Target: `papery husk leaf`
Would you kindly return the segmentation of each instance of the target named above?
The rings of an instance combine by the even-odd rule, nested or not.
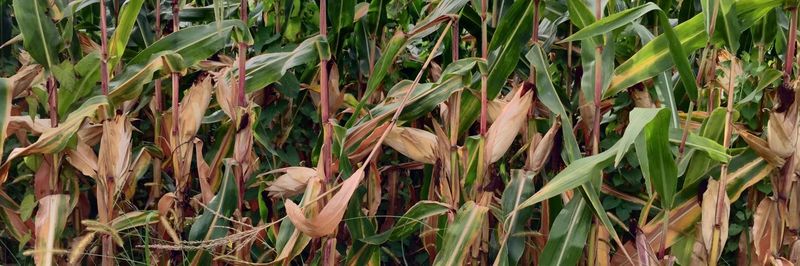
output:
[[[299,206],[290,200],[286,200],[285,204],[287,215],[297,229],[309,236],[314,238],[328,235],[334,232],[341,221],[347,207],[349,201],[359,184],[364,175],[364,169],[360,168],[347,179],[343,182],[340,189],[328,202],[317,215],[312,218],[306,218]]]
[[[384,144],[389,146],[412,160],[428,164],[432,164],[435,162],[436,156],[434,152],[437,146],[437,136],[427,131],[415,128],[405,127],[393,127],[385,139]]]
[[[511,145],[522,127],[527,121],[527,114],[532,102],[532,91],[519,89],[509,103],[504,108],[497,120],[492,124],[487,133],[486,138],[486,154],[488,154],[488,164],[498,161],[504,155]]]
[[[276,198],[286,198],[298,195],[304,191],[310,179],[318,175],[318,171],[316,169],[305,167],[286,167],[267,172],[266,174],[284,173],[284,174],[275,179],[265,190],[269,192],[269,196]]]

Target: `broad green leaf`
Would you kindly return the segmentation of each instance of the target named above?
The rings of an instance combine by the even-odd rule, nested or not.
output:
[[[685,143],[686,147],[699,151],[702,151],[712,159],[722,163],[730,161],[731,156],[726,153],[726,148],[716,141],[706,137],[698,135],[694,133],[689,133]],[[682,137],[682,130],[678,129],[670,129],[669,136],[671,142],[676,145],[680,144]]]
[[[145,64],[129,65],[124,72],[117,76],[109,84],[110,87],[108,97],[110,103],[116,106],[126,101],[136,99],[141,93],[145,84],[149,83],[154,79],[154,75],[159,71],[161,77],[173,72],[184,72],[186,68],[183,58],[178,54],[172,51],[165,51],[153,55],[153,58]]]
[[[422,200],[413,205],[402,217],[398,218],[396,223],[393,227],[386,231],[375,235],[365,237],[360,241],[375,245],[380,245],[388,241],[397,241],[407,237],[418,230],[420,224],[424,224],[424,219],[433,216],[443,214],[450,210],[450,206],[440,202]]]
[[[531,30],[534,1],[516,1],[507,12],[504,17],[500,18],[497,28],[495,30],[488,47],[490,56],[488,60],[487,89],[487,99],[492,100],[498,95],[505,84],[508,77],[515,70],[521,54],[531,35]],[[461,119],[459,132],[464,132],[478,118],[480,110],[480,98],[472,93],[463,93],[461,101]],[[472,88],[480,88],[480,80],[473,83]]]
[[[432,265],[461,265],[470,249],[469,248],[479,235],[488,211],[488,207],[478,205],[472,201],[468,201],[458,210],[457,215],[451,224],[448,225],[442,245]]]
[[[522,200],[531,196],[535,190],[533,186],[533,175],[527,175],[521,170],[512,170],[510,183],[506,187],[501,197],[503,215],[502,226],[504,227],[504,231],[506,242],[501,242],[501,247],[496,259],[496,265],[514,265],[518,263],[525,249],[525,243],[526,237],[517,235],[525,229],[526,222],[533,216],[533,209],[527,209],[514,211]]]
[[[111,222],[111,226],[114,230],[118,231],[122,231],[151,224],[159,222],[159,215],[157,211],[149,210],[147,211],[136,211],[128,212],[114,218]]]
[[[648,124],[654,123],[656,115],[648,119],[636,120],[631,121],[625,131],[622,138],[610,148],[598,154],[578,159],[569,164],[565,169],[560,172],[550,181],[532,196],[524,201],[517,209],[521,209],[532,205],[582,185],[590,180],[593,173],[601,170],[612,163],[617,154],[625,154],[629,149],[631,144],[628,140],[636,138]],[[638,109],[644,114],[648,112],[659,113],[667,109],[652,109],[636,108],[634,111]],[[666,139],[668,135],[664,134]]]
[[[125,51],[129,39],[133,30],[133,26],[136,24],[136,20],[144,1],[145,0],[129,0],[124,2],[117,17],[115,30],[109,42],[108,53],[108,69],[109,73],[114,73],[113,69],[116,67]]]
[[[535,67],[537,84],[536,88],[538,100],[542,102],[547,108],[561,119],[565,150],[567,162],[572,162],[580,158],[580,150],[575,136],[572,130],[573,126],[570,115],[567,112],[553,84],[548,65],[545,60],[540,45],[536,44],[531,49],[526,56],[531,65]]]
[[[576,40],[580,40],[607,33],[620,27],[628,25],[648,12],[661,9],[654,3],[649,2],[640,6],[634,7],[618,13],[613,14],[596,21],[592,19],[592,23],[585,26],[580,30],[572,35],[560,41],[562,43]],[[579,23],[585,23],[589,21],[579,21]]]
[[[706,119],[700,129],[699,136],[709,139],[717,143],[721,144],[723,138],[725,123],[725,118],[727,111],[725,108],[720,107],[715,109]],[[694,154],[691,159],[686,170],[684,184],[692,184],[700,180],[711,167],[717,164],[706,154],[700,153],[702,154]]]
[[[94,91],[100,79],[100,73],[99,68],[100,60],[100,56],[99,52],[92,52],[81,59],[74,67],[74,73],[76,81],[75,85],[71,88],[63,86],[60,87],[58,93],[58,105],[57,103],[59,117],[66,116],[74,107],[79,105],[80,103],[79,99],[89,96]]]
[[[2,139],[0,139],[0,161],[2,161],[2,152],[4,149],[5,137],[7,134],[7,130],[9,122],[9,118],[11,114],[12,101],[13,97],[13,88],[11,88],[9,80],[4,78],[0,78],[0,136],[2,136]]]
[[[672,56],[670,41],[664,33],[646,44],[640,49],[629,59],[616,68],[610,86],[603,96],[606,98],[613,96],[637,83],[641,82],[667,70],[674,66],[674,56]],[[707,39],[707,34],[702,29],[703,17],[702,14],[680,24],[674,28],[674,33],[680,38],[678,39],[684,51],[690,53],[704,46]],[[694,76],[690,81],[694,82]],[[682,58],[686,60],[687,56]]]
[[[14,14],[20,31],[23,38],[23,43],[25,48],[36,61],[47,69],[59,63],[58,53],[62,45],[62,39],[55,25],[51,19],[46,13],[48,9],[48,1],[44,0],[13,0]]]
[[[398,31],[389,41],[382,50],[381,56],[375,64],[374,69],[367,82],[367,88],[364,94],[354,110],[354,114],[347,123],[346,127],[352,126],[355,122],[366,100],[370,98],[373,93],[377,90],[377,88],[383,84],[383,80],[388,74],[394,63],[395,59],[405,45],[408,38],[406,35],[399,31]]]
[[[736,10],[732,0],[721,0],[716,3],[720,5],[714,35],[714,39],[721,38],[723,40],[729,50],[736,52],[739,46],[739,40],[742,30],[738,19]],[[711,12],[705,12],[705,14],[711,14]]]
[[[614,163],[615,166],[619,165],[628,149],[640,135],[636,132],[641,132],[648,124],[648,122],[667,109],[643,108],[636,108],[630,112],[629,116],[630,120],[623,136],[616,143],[621,146],[616,155]]]
[[[438,4],[426,17],[417,22],[410,32],[413,33],[410,39],[415,39],[424,37],[436,31],[437,25],[447,21],[443,18],[448,15],[456,15],[464,6],[469,0],[441,0]]]
[[[248,93],[261,89],[279,80],[291,68],[318,60],[318,54],[323,53],[329,53],[327,43],[321,36],[318,35],[307,39],[300,44],[290,52],[268,53],[253,57],[249,59],[246,64],[246,89]],[[234,68],[233,73],[239,73]]]
[[[582,256],[591,225],[591,217],[586,209],[587,205],[584,199],[580,196],[576,196],[561,210],[552,224],[548,240],[540,256],[539,265],[549,266],[572,265],[576,265]]]
[[[645,173],[645,178],[650,178],[654,190],[658,193],[661,200],[661,206],[665,209],[671,209],[674,199],[675,192],[677,188],[677,167],[671,149],[669,142],[669,134],[664,134],[664,129],[669,127],[669,110],[665,109],[661,109],[653,119],[644,129],[643,135],[645,147],[647,151],[648,173]]]
[[[126,63],[127,68],[135,67],[146,64],[151,61],[154,55],[167,51],[172,51],[182,57],[186,66],[192,66],[203,60],[205,60],[219,51],[224,48],[231,39],[231,34],[234,28],[244,29],[244,24],[239,19],[226,20],[221,23],[221,34],[218,33],[215,23],[184,28],[165,37],[155,42],[137,54],[136,56]],[[243,31],[248,34],[250,31]],[[126,68],[125,72],[129,72]]]
[[[681,41],[675,31],[669,23],[666,14],[654,3],[650,2],[643,5],[620,12],[601,19],[582,29],[563,41],[589,38],[598,35],[607,33],[618,28],[629,24],[634,20],[651,11],[657,11],[659,22],[659,26],[663,29],[664,35],[668,42],[669,52],[677,67],[681,77],[681,80],[690,98],[697,99],[697,90],[693,73]]]
[[[238,190],[232,170],[233,166],[226,162],[226,167],[225,172],[222,177],[222,184],[217,193],[208,204],[209,210],[203,210],[201,215],[195,221],[190,230],[188,237],[189,241],[206,241],[218,239],[226,236],[229,231],[227,227],[229,223],[228,217],[232,215],[234,210],[238,207]],[[199,263],[199,265],[206,265],[210,264],[212,257],[207,251],[191,251],[188,256],[193,263]]]
[[[671,55],[671,45],[665,33],[654,39],[639,50],[620,66],[615,69],[615,75],[604,97],[610,97],[623,90],[635,84],[650,78],[673,67],[675,55]],[[674,32],[685,53],[690,54],[696,50],[703,47],[708,39],[707,32],[703,30],[705,14],[701,13],[675,27]],[[757,21],[784,2],[777,0],[749,0],[747,1],[735,1],[732,8],[737,12],[740,30],[748,29]],[[663,27],[666,23],[658,22]]]

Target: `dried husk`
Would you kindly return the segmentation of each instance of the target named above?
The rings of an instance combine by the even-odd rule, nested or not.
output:
[[[298,230],[311,237],[321,237],[333,233],[336,229],[341,221],[347,207],[349,201],[359,184],[365,173],[363,168],[360,168],[347,179],[343,182],[339,191],[329,200],[327,204],[318,214],[311,218],[306,218],[303,212],[297,204],[290,200],[285,201],[286,214]]]
[[[407,127],[393,127],[385,139],[384,144],[392,148],[412,160],[428,164],[433,164],[436,159],[435,151],[437,146],[437,138],[434,134],[424,130]]]
[[[486,138],[486,154],[488,154],[488,164],[493,163],[500,159],[506,152],[509,148],[518,134],[520,130],[525,124],[527,120],[527,114],[532,102],[532,91],[519,89],[510,102],[504,107],[502,112],[488,130]]]
[[[304,191],[310,179],[318,175],[318,173],[316,169],[305,167],[286,167],[267,172],[266,174],[284,173],[284,174],[275,179],[265,190],[269,192],[269,196],[276,198],[286,198],[298,195]]]

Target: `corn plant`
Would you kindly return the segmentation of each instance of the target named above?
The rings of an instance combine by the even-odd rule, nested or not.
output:
[[[31,265],[225,265],[720,265],[800,265],[800,171],[797,60],[798,2],[777,0],[604,1],[596,0],[314,0],[0,0],[0,247],[0,263]]]

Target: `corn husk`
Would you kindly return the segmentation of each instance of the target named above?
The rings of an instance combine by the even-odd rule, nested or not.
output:
[[[436,159],[435,151],[438,144],[436,135],[427,131],[419,129],[407,127],[393,127],[384,141],[384,144],[392,148],[412,160],[428,164],[434,164]]]
[[[275,179],[266,189],[271,197],[276,198],[288,198],[302,193],[305,189],[310,179],[318,175],[318,173],[316,169],[305,167],[288,167],[284,168],[278,169],[265,173],[267,174],[284,173],[284,174]]]
[[[504,107],[502,112],[488,130],[486,140],[486,154],[488,154],[488,163],[493,163],[500,159],[506,152],[509,148],[518,134],[520,130],[527,120],[527,114],[532,102],[532,92],[528,91],[518,90],[510,102]]]
[[[297,204],[290,200],[285,201],[286,214],[298,230],[311,237],[321,237],[333,233],[341,221],[347,207],[349,201],[364,176],[364,169],[360,168],[343,182],[340,189],[328,202],[317,215],[312,218],[306,218],[303,212]]]
[[[540,138],[535,136],[528,150],[528,154],[529,170],[535,173],[541,171],[549,156],[553,146],[556,134],[560,128],[560,120],[556,119],[552,126],[544,136]]]
[[[113,184],[106,184],[114,186],[113,194],[116,195],[124,184],[130,164],[131,154],[131,141],[132,127],[126,116],[117,115],[114,119],[104,122],[103,131],[97,162],[98,169],[96,178],[98,182],[107,182],[109,178],[113,178]]]
[[[767,127],[767,139],[770,149],[782,158],[786,158],[790,156],[794,153],[795,144],[790,136],[794,130],[787,124],[783,118],[783,114],[771,113]]]

